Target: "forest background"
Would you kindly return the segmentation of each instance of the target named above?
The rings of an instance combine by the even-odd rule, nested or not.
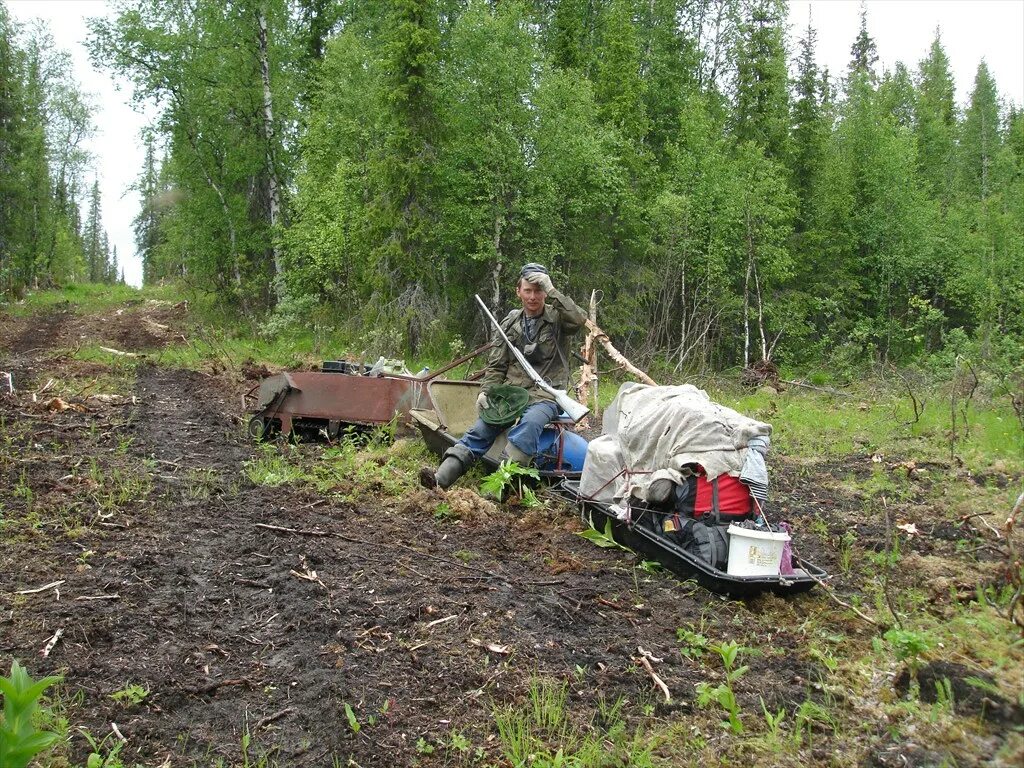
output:
[[[246,2],[123,0],[111,18],[92,23],[93,61],[133,83],[135,99],[159,105],[138,184],[144,203],[135,227],[146,283],[179,280],[275,336],[293,329],[341,332],[357,351],[444,357],[483,336],[470,297],[479,291],[497,308],[508,305],[519,264],[538,260],[551,266],[556,284],[585,304],[593,289],[601,291],[601,323],[630,357],[654,369],[691,373],[771,361],[843,378],[873,363],[919,364],[946,372],[964,358],[1009,379],[1021,377],[1024,340],[1024,120],[1017,105],[1001,105],[995,81],[981,61],[966,106],[958,107],[949,62],[938,34],[921,62],[882,73],[863,13],[845,72],[818,71],[813,27],[788,51],[782,0],[576,0],[517,2],[269,0]],[[19,30],[0,4],[0,292],[11,298],[33,287],[120,280],[117,257],[101,230],[99,188],[82,189],[91,116],[61,55],[42,36]]]

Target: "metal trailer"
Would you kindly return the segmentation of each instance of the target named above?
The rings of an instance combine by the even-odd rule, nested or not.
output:
[[[339,361],[325,361],[321,371],[299,371],[282,373],[266,378],[248,394],[256,400],[254,412],[248,423],[248,434],[258,441],[278,434],[306,439],[315,438],[323,429],[332,440],[347,426],[371,427],[388,424],[397,419],[403,425],[408,421],[411,410],[429,407],[427,384],[450,370],[475,357],[488,348],[489,343],[425,376],[389,374],[372,375],[364,365]]]

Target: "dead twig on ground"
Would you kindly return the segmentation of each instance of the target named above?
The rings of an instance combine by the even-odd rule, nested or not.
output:
[[[639,663],[647,672],[652,679],[655,685],[659,688],[663,695],[666,703],[671,703],[671,695],[667,686],[654,670],[650,661],[646,655],[642,655],[634,658],[634,662]]]
[[[40,652],[40,656],[44,659],[48,657],[53,649],[61,638],[64,633],[64,628],[60,628],[55,631],[53,636],[49,638],[46,644]]]
[[[332,534],[328,532],[316,530],[290,528],[286,527],[260,523],[254,525],[259,528],[275,531],[299,535],[322,537],[330,537]]]
[[[830,388],[811,385],[806,383],[794,380],[787,380],[779,379],[780,383],[820,392],[836,396],[844,397],[848,398],[854,396],[849,393],[844,392]]]
[[[286,708],[260,719],[256,724],[253,729],[254,732],[260,730],[270,724],[296,711],[294,707],[286,707]]]
[[[201,695],[214,692],[221,687],[240,685],[247,685],[251,687],[255,687],[255,683],[247,678],[235,678],[237,679],[215,680],[211,681],[201,687],[188,691],[186,691],[197,695]]]
[[[37,397],[42,394],[50,390],[50,389],[54,384],[55,382],[53,378],[50,378],[43,387],[37,390],[32,394],[33,402],[35,402]]]
[[[99,350],[118,356],[133,358],[145,357],[145,355],[115,349],[110,347],[100,346]]]
[[[863,620],[875,628],[880,628],[879,623],[865,614],[855,607],[839,598],[835,593],[831,586],[819,577],[810,571],[806,563],[805,563],[797,557],[797,561],[810,578],[825,590],[826,595],[832,600],[845,609],[850,611]]]
[[[58,587],[63,584],[67,580],[59,580],[47,584],[37,588],[16,591],[16,594],[23,595],[36,594]]]

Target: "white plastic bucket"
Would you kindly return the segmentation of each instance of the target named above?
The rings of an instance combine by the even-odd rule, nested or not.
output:
[[[783,532],[775,533],[744,528],[731,524],[727,530],[730,538],[727,574],[739,576],[748,576],[779,575],[784,545],[791,537]]]

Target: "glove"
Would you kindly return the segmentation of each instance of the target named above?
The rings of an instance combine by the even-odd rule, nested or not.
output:
[[[478,413],[489,407],[489,402],[486,393],[482,391],[478,397],[476,402],[476,406]]]
[[[524,277],[527,281],[536,286],[546,293],[551,293],[554,289],[551,279],[549,275],[539,271],[529,273]]]

